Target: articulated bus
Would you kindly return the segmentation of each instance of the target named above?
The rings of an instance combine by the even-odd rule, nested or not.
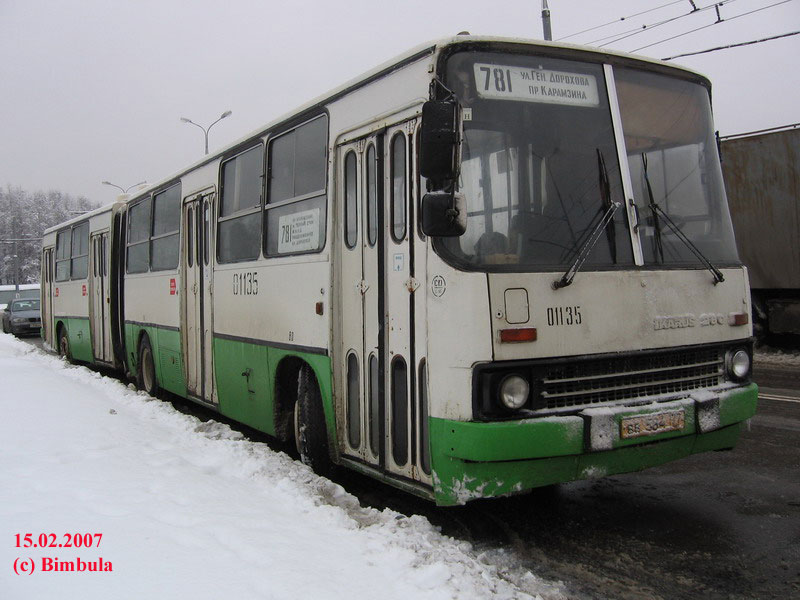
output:
[[[639,470],[696,453],[734,448],[741,424],[754,414],[758,388],[751,382],[752,336],[747,274],[737,255],[712,122],[709,81],[697,73],[658,61],[577,46],[521,40],[460,36],[419,47],[327,94],[165,180],[46,232],[43,251],[44,338],[67,358],[123,370],[150,394],[169,391],[284,441],[294,440],[302,459],[322,475],[345,466],[446,506],[553,484]]]

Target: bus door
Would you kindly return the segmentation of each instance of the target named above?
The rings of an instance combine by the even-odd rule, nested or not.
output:
[[[53,348],[56,348],[56,341],[54,336],[53,311],[54,260],[54,248],[50,247],[43,250],[42,263],[42,268],[43,278],[41,290],[41,308],[42,336],[43,340]]]
[[[339,250],[338,270],[341,287],[340,317],[337,321],[340,342],[338,346],[340,359],[336,361],[337,375],[342,391],[345,435],[341,441],[343,454],[374,465],[383,464],[383,424],[384,404],[380,389],[379,367],[381,363],[378,308],[379,290],[378,259],[378,165],[382,158],[381,147],[383,136],[378,134],[339,146],[337,150],[337,222],[341,223],[336,236],[336,246]]]
[[[182,217],[184,234],[182,244],[182,287],[181,296],[183,358],[188,395],[209,403],[214,403],[212,360],[212,268],[213,262],[212,229],[214,194],[209,191],[192,196],[184,200]]]
[[[378,466],[389,473],[417,480],[428,480],[420,468],[421,462],[419,426],[421,422],[415,390],[418,355],[415,333],[416,293],[419,283],[415,276],[414,253],[415,228],[413,222],[411,142],[416,121],[409,121],[386,129],[379,133],[341,146],[337,150],[337,209],[340,294],[340,359],[336,361],[345,417],[342,453]]]
[[[90,301],[90,319],[93,353],[95,360],[106,362],[113,362],[113,353],[111,343],[110,304],[110,291],[108,281],[108,270],[109,256],[108,231],[91,235],[90,248],[91,263],[89,267]]]

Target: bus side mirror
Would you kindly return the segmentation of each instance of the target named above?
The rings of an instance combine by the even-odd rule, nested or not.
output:
[[[423,177],[437,181],[445,179],[453,179],[456,174],[456,153],[458,141],[458,104],[454,101],[431,101],[424,102],[422,109],[422,119],[420,135],[419,164],[420,173]]]
[[[462,235],[466,232],[467,217],[465,201],[463,194],[443,191],[427,192],[423,197],[421,209],[422,215],[422,231],[426,236],[457,237]]]

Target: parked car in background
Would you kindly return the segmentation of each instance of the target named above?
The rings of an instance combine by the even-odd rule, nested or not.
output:
[[[2,321],[2,330],[6,333],[11,333],[15,335],[39,335],[41,327],[40,299],[18,299],[11,302],[3,312]]]
[[[2,312],[13,299],[40,298],[40,286],[38,282],[33,284],[21,284],[18,286],[5,284],[0,286],[0,312]]]

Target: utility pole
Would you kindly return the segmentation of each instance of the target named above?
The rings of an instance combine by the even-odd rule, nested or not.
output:
[[[13,242],[13,253],[12,255],[14,263],[15,292],[19,292],[19,261],[17,249],[17,242],[15,239]]]
[[[541,12],[542,19],[544,40],[548,41],[552,41],[552,36],[550,15],[550,11],[548,5],[547,0],[542,0],[542,14]]]

